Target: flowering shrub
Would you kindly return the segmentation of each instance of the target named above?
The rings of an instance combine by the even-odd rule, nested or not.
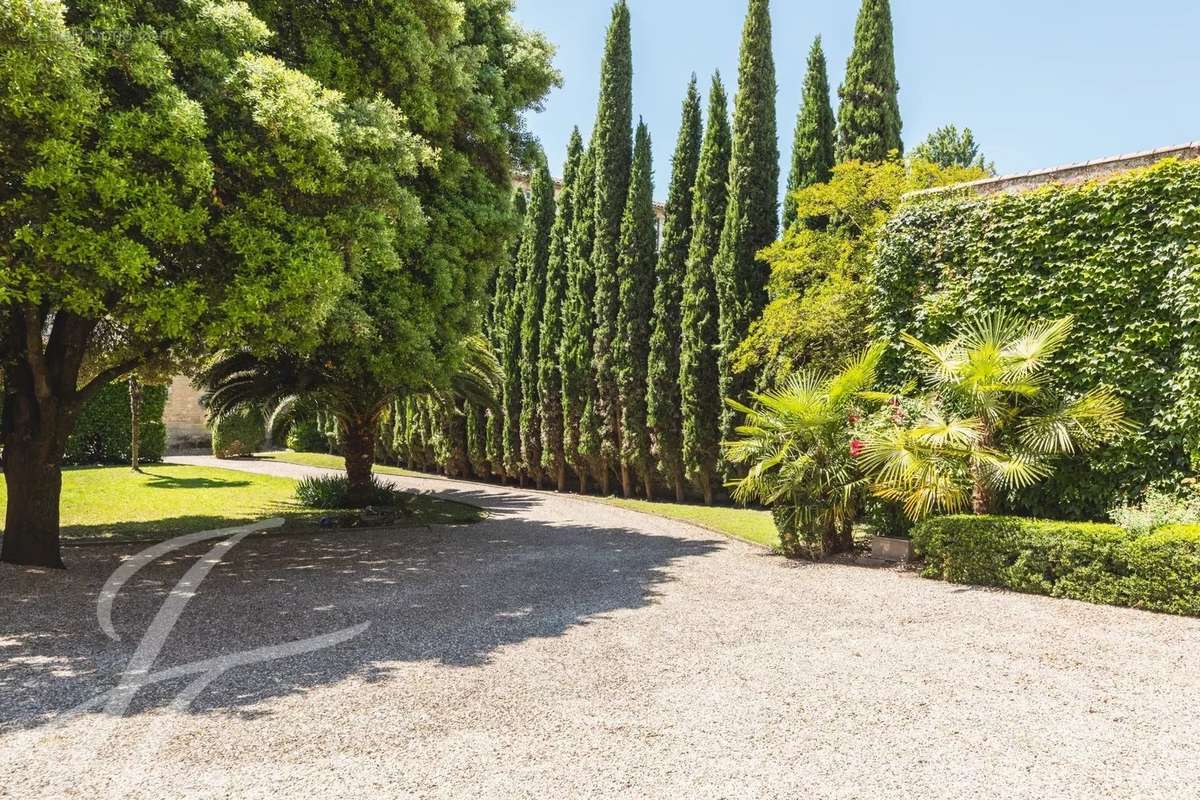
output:
[[[1155,488],[1148,491],[1141,503],[1118,506],[1109,513],[1114,523],[1137,535],[1145,535],[1167,526],[1178,525],[1200,524],[1200,486],[1195,479],[1186,479],[1177,490],[1171,491]]]

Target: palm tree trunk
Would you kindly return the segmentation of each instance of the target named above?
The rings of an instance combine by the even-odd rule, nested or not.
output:
[[[374,459],[375,440],[378,428],[377,419],[368,415],[348,417],[341,420],[343,447],[348,483],[348,500],[352,507],[361,508],[370,504],[373,485],[372,474]]]

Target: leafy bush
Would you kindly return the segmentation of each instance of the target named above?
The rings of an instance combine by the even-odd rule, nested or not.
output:
[[[127,464],[130,460],[132,430],[129,389],[125,381],[117,381],[102,388],[81,412],[67,444],[64,461],[70,465]],[[167,398],[167,386],[148,385],[143,387],[143,395],[139,460],[143,462],[160,461],[165,451],[166,433],[162,418]]]
[[[345,476],[321,476],[305,478],[299,482],[296,491],[297,498],[303,505],[313,508],[325,510],[341,510],[355,507],[349,500],[349,482]],[[403,493],[380,481],[377,476],[373,476],[371,497],[367,505],[385,507],[402,505]]]
[[[222,458],[251,455],[259,449],[265,440],[265,421],[262,413],[258,408],[246,407],[234,412],[224,414],[218,417],[212,425],[212,451],[215,456]]]
[[[1190,495],[1183,495],[1158,489],[1149,490],[1141,503],[1134,505],[1123,505],[1111,510],[1110,515],[1114,523],[1139,536],[1167,526],[1185,524],[1200,524],[1200,493],[1196,492],[1193,485]]]
[[[1000,587],[1030,593],[1200,617],[1200,525],[1166,527],[1142,537],[1114,525],[1044,521],[1012,517],[950,516],[926,520],[913,529],[914,552],[925,559],[924,576],[958,583]]]
[[[295,452],[329,453],[329,439],[320,427],[316,419],[298,419],[292,426],[288,433],[286,440],[286,447]]]
[[[1139,494],[1145,486],[1178,479],[1188,468],[1189,449],[1200,449],[1200,246],[1200,208],[1200,161],[1168,161],[1106,181],[981,199],[950,198],[909,204],[887,224],[876,255],[872,308],[876,335],[895,341],[906,332],[926,341],[944,341],[964,316],[1006,307],[1028,318],[1054,319],[1072,313],[1075,324],[1071,339],[1047,374],[1047,388],[1063,396],[1078,396],[1098,385],[1116,386],[1142,432],[1124,437],[1095,458],[1066,460],[1049,480],[1016,493],[1008,506],[1031,516],[1102,518],[1110,508]],[[899,386],[917,377],[916,364],[900,363],[898,347],[882,366],[881,379]]]

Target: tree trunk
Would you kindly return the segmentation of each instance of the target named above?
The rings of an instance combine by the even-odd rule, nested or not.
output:
[[[686,482],[682,467],[676,464],[674,471],[672,480],[675,492],[676,503],[683,504],[686,500]]]
[[[63,569],[59,545],[60,500],[62,484],[62,462],[66,441],[74,420],[74,414],[63,410],[61,404],[52,400],[38,403],[19,369],[9,373],[10,385],[4,408],[4,472],[7,491],[7,507],[0,560],[14,564]]]
[[[825,556],[852,552],[854,547],[852,526],[848,523],[839,527],[831,523],[825,527],[822,537],[822,545]]]
[[[140,455],[141,417],[143,401],[142,384],[136,375],[131,374],[128,381],[131,417],[131,430],[130,457],[132,470],[140,473]]]
[[[564,460],[559,459],[557,463],[557,473],[556,477],[557,489],[558,493],[564,493],[568,491],[568,481],[567,468]]]
[[[632,471],[627,463],[622,461],[620,468],[621,476],[622,495],[626,498],[633,498],[633,480]]]
[[[714,503],[714,494],[712,484],[712,475],[710,469],[704,468],[700,474],[700,483],[705,505],[711,507]]]
[[[646,498],[649,502],[654,500],[654,486],[652,470],[646,469],[643,473],[643,481]]]
[[[586,464],[580,465],[576,468],[576,473],[578,477],[580,494],[585,495],[589,493],[589,469]]]
[[[356,417],[343,420],[342,442],[348,482],[348,501],[353,508],[361,508],[370,504],[373,486],[372,473],[374,458],[374,449],[378,426],[376,419],[368,417]]]
[[[991,490],[987,485],[982,470],[977,462],[971,462],[971,472],[973,481],[972,502],[972,507],[974,515],[986,515],[991,513],[993,506],[993,499]],[[979,443],[982,448],[991,448],[994,441],[994,434],[985,421],[985,429]]]
[[[611,473],[605,460],[600,459],[598,469],[598,475],[601,491],[601,496],[606,497],[611,496]]]

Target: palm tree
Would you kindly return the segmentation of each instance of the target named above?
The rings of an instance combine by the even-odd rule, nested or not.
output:
[[[1097,387],[1075,398],[1063,397],[1050,389],[1047,368],[1071,335],[1073,320],[1070,316],[1051,322],[1029,322],[1003,312],[996,312],[967,322],[955,337],[944,345],[931,345],[906,334],[902,337],[921,359],[920,369],[932,393],[923,400],[913,422],[897,423],[868,438],[861,463],[874,479],[873,491],[882,498],[902,503],[910,519],[919,519],[935,512],[959,513],[970,507],[976,515],[992,511],[996,492],[1023,489],[1049,476],[1056,457],[1086,452],[1135,427],[1125,418],[1124,404],[1109,387]]]
[[[835,376],[813,371],[798,371],[778,390],[753,394],[753,408],[728,400],[729,406],[745,415],[745,423],[736,429],[737,439],[724,443],[725,456],[733,463],[749,466],[745,477],[729,483],[737,502],[757,501],[772,507],[784,552],[791,554],[806,550],[813,556],[848,551],[853,545],[851,527],[869,485],[856,466],[857,450],[848,420],[859,414],[858,404],[874,382],[877,364],[886,347],[876,343],[848,362]]]
[[[323,409],[335,418],[344,453],[351,502],[357,505],[369,502],[376,445],[379,438],[380,422],[391,405],[402,396],[397,388],[376,382],[348,382],[335,365],[291,355],[263,356],[244,351],[221,353],[197,374],[193,382],[204,390],[201,401],[214,417],[252,405],[266,410],[269,430],[279,429],[282,420],[304,406]],[[441,382],[430,381],[424,390],[405,394],[431,394],[438,402],[453,406],[456,412],[462,413],[461,401],[468,400],[486,407],[494,407],[501,369],[489,343],[482,336],[469,336],[459,343],[460,358]]]

